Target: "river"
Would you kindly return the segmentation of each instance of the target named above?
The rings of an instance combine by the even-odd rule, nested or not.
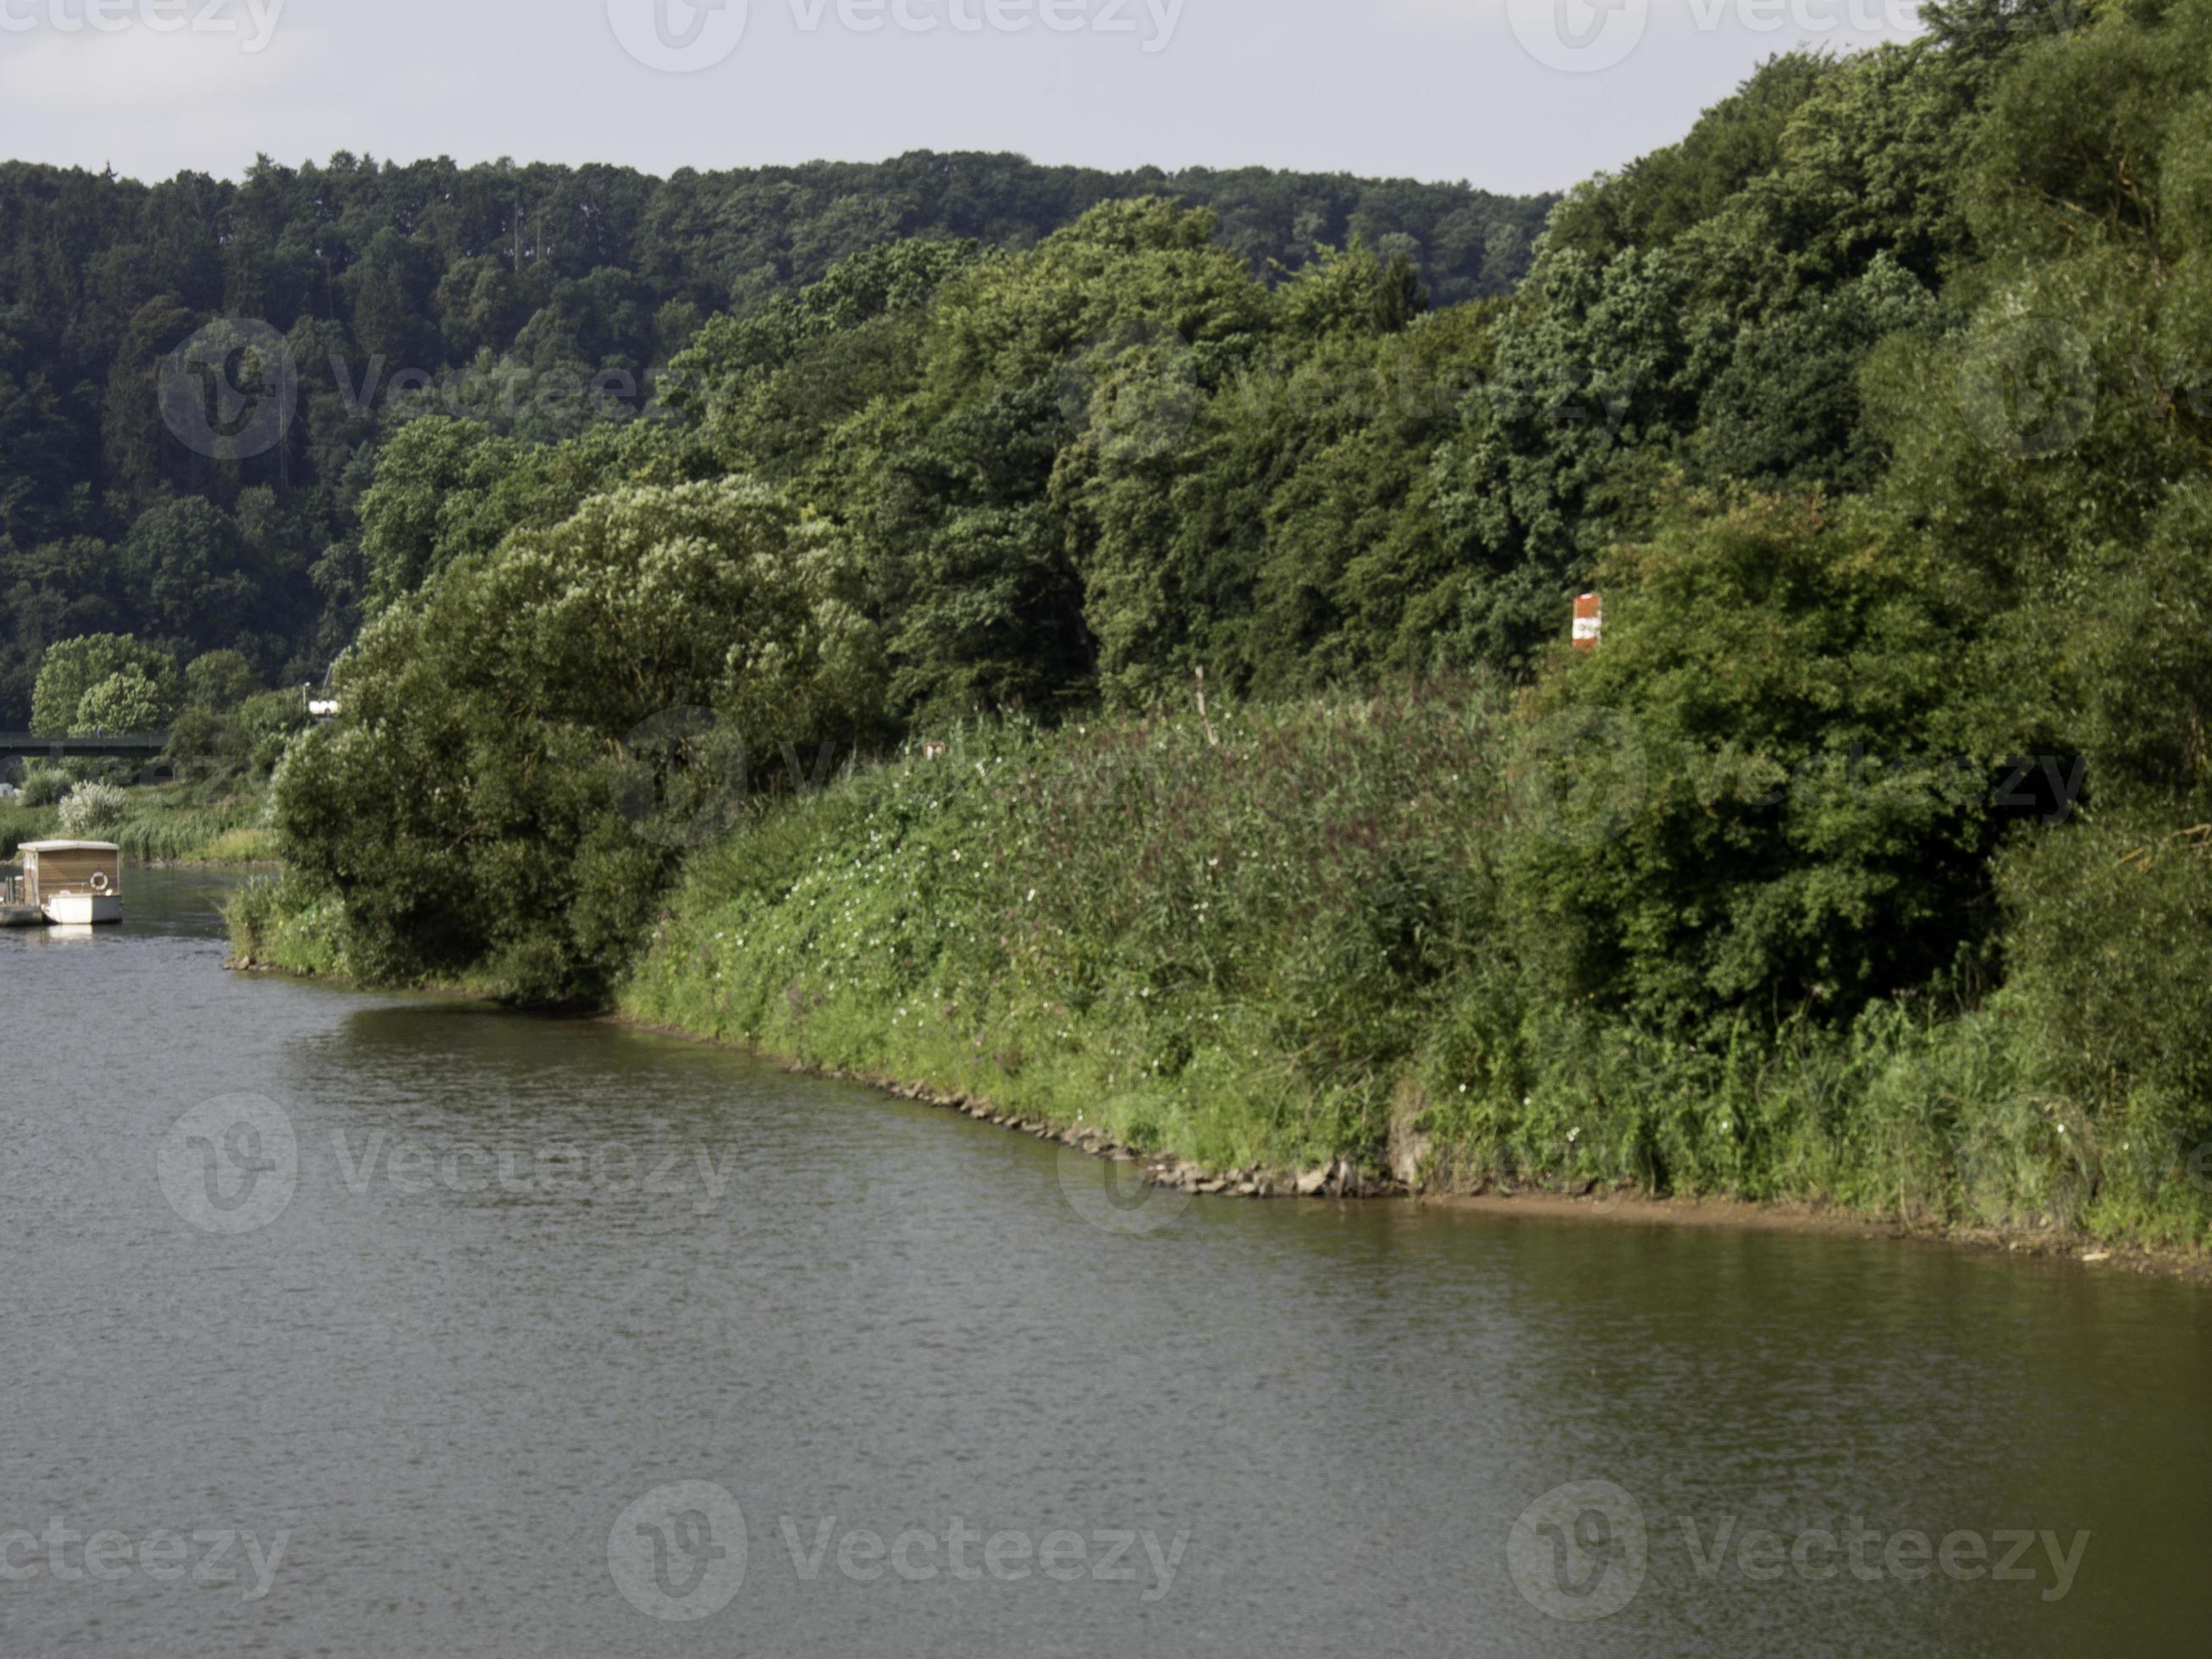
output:
[[[96,936],[1,933],[0,1180],[8,1266],[0,1283],[0,1651],[9,1655],[598,1656],[641,1654],[2179,1653],[2202,1651],[2212,1601],[2212,1293],[2050,1261],[1856,1237],[1535,1219],[1423,1207],[1133,1194],[1060,1148],[860,1088],[791,1077],[744,1056],[611,1028],[223,972],[219,877],[131,869],[127,925]]]

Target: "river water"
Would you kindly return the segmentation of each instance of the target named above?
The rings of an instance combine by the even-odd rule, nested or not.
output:
[[[1407,1206],[1146,1197],[1054,1146],[857,1088],[792,1078],[743,1057],[624,1030],[224,973],[216,877],[131,870],[127,926],[96,936],[0,933],[7,1037],[0,1066],[0,1654],[217,1656],[893,1655],[2204,1652],[2212,1595],[2212,1294],[2190,1285],[1883,1240],[1478,1216]]]

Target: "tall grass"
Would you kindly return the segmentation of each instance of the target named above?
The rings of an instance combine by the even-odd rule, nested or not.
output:
[[[55,835],[56,814],[52,806],[31,807],[12,800],[0,803],[0,859],[14,860],[21,843],[48,838]]]
[[[128,858],[149,861],[241,864],[270,861],[275,855],[274,838],[264,826],[264,804],[259,793],[240,789],[210,793],[200,786],[176,783],[127,789],[114,813],[82,829],[81,837],[112,841]],[[32,808],[9,801],[0,805],[0,857],[13,858],[22,843],[81,833],[64,830],[60,812],[52,806]]]
[[[1540,995],[1521,963],[1542,945],[1508,884],[1516,822],[1505,707],[1478,688],[1426,687],[1383,697],[1071,727],[1048,738],[1015,727],[952,733],[946,758],[904,757],[761,813],[735,837],[702,853],[650,933],[619,1002],[629,1014],[810,1064],[957,1093],[1217,1167],[1292,1170],[1341,1159],[1431,1188],[1610,1183],[1655,1192],[1816,1200],[1918,1224],[2061,1230],[2201,1243],[2212,1195],[2179,1174],[2187,1147],[2098,1161],[2080,1123],[2044,1089],[2016,1001],[1887,1000],[1841,1027],[1807,1016],[1694,1041]]]

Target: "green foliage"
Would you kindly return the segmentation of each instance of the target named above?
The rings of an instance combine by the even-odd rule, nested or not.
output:
[[[101,725],[110,731],[160,731],[180,699],[175,662],[167,653],[125,635],[101,635],[60,641],[47,649],[34,691],[32,716],[34,731],[72,735]],[[129,724],[106,718],[110,714],[128,717]]]
[[[801,224],[771,258],[688,176],[654,195],[655,235],[714,251],[714,285],[617,265],[541,293],[521,253],[448,263],[438,307],[449,346],[527,362],[675,353],[674,421],[553,431],[414,412],[393,431],[320,413],[310,444],[361,520],[315,568],[331,617],[377,617],[340,672],[344,717],[292,746],[276,794],[293,876],[240,911],[256,951],[380,980],[453,980],[531,1000],[623,994],[634,1012],[822,1063],[968,1091],[1222,1164],[1347,1158],[1461,1183],[1530,1175],[1832,1200],[1918,1219],[2202,1239],[2205,1188],[2176,1175],[2179,1142],[2204,1137],[2201,825],[2211,817],[2212,626],[2201,568],[2212,537],[2212,3],[1956,0],[1909,46],[1772,60],[1671,148],[1575,191],[1533,246],[1519,222],[1436,220],[1425,245],[1368,211],[1253,212],[1251,176],[1085,198],[1060,216],[853,214],[867,234]],[[37,532],[25,637],[241,628],[229,583],[305,523],[243,488],[235,530],[151,501],[106,540],[46,494],[0,499]],[[934,736],[963,730],[954,763],[891,764],[732,823],[723,797],[780,745]],[[130,418],[144,374],[191,308],[147,295],[108,380],[112,475],[158,481],[164,459]],[[402,339],[421,322],[389,301],[429,270],[375,226],[347,276],[357,326]],[[2088,763],[2087,793],[2051,823],[2005,824],[1989,797],[2012,755]],[[0,335],[20,431],[57,397]],[[1564,648],[1571,596],[1597,586],[1607,619],[1595,653]],[[652,811],[624,816],[619,783],[664,739]],[[1391,691],[1424,675],[1480,692]],[[672,915],[652,921],[696,842]]]
[[[52,767],[33,767],[26,770],[21,786],[21,801],[24,807],[36,809],[57,805],[70,788],[70,781],[65,772]]]
[[[190,708],[217,715],[227,714],[263,689],[250,661],[241,653],[231,649],[202,654],[186,665],[185,673],[186,705]]]
[[[426,594],[389,611],[343,664],[337,684],[343,714],[295,744],[277,773],[273,816],[296,881],[344,902],[343,950],[351,970],[376,981],[471,977],[525,1001],[597,995],[620,963],[682,842],[624,818],[623,745],[628,735],[671,711],[710,709],[740,750],[734,788],[764,772],[783,745],[852,744],[874,732],[883,674],[875,630],[854,606],[852,559],[821,523],[800,520],[764,488],[732,479],[719,483],[635,489],[591,500],[564,525],[514,534],[490,554],[461,557]]]
[[[74,733],[143,732],[159,730],[167,716],[168,699],[161,687],[140,668],[133,667],[102,680],[88,690],[80,702],[72,726]]]
[[[1224,1164],[1295,1162],[1384,1136],[1398,1064],[1445,992],[1450,965],[1481,945],[1494,896],[1486,843],[1468,830],[1497,812],[1496,706],[1486,694],[1431,687],[1336,704],[1240,708],[1192,717],[1069,727],[1048,740],[1024,728],[963,728],[945,759],[892,762],[757,821],[698,859],[624,1001],[635,1012],[824,1063],[975,1091],[1065,1121],[1074,1116],[1145,1145],[1193,1149]]]
[[[1445,1187],[1601,1182],[1662,1191],[1821,1199],[1908,1221],[2202,1241],[2212,1206],[2169,1136],[2148,1157],[2141,1109],[2107,1139],[2127,1156],[2084,1160],[2095,1126],[2037,1093],[2030,1020],[2012,1003],[1970,1012],[1940,996],[1869,1001],[1854,1017],[1799,1009],[1776,1025],[1752,1012],[1687,1036],[1558,999],[1544,963],[1521,955],[1510,920],[1530,872],[1510,850],[1528,813],[1505,708],[1483,691],[1428,686],[1358,703],[1285,703],[1067,727],[1048,738],[1023,728],[963,728],[943,760],[901,759],[757,817],[695,861],[618,1000],[626,1013],[819,1066],[921,1086],[1226,1169],[1298,1170],[1344,1159]],[[255,951],[311,956],[318,913],[273,904]],[[2193,957],[2172,975],[2174,997],[2187,997]]]
[[[1880,528],[1813,503],[1756,498],[1727,508],[1692,498],[1654,544],[1621,554],[1602,575],[1607,609],[1603,648],[1573,659],[1536,698],[1527,798],[1542,807],[1518,846],[1531,953],[1552,963],[1558,996],[1694,1029],[1747,1007],[1775,1018],[1812,1005],[1848,1017],[1870,999],[1922,989],[1989,927],[1981,812],[1995,760],[1968,750],[1951,696],[1973,610],[1929,560],[1891,544]]]
[[[2185,1158],[2212,1142],[2212,827],[2177,826],[2123,815],[2022,842],[2002,865],[2002,889],[2009,920],[2010,987],[2038,1079],[2051,1092],[2052,1108],[2081,1139],[2081,1155],[2117,1158],[2122,1141],[2139,1142],[2161,1157]]]
[[[422,540],[422,507],[386,503],[381,546],[366,547],[360,509],[382,452],[419,420],[467,416],[510,447],[585,441],[659,410],[654,383],[713,318],[826,330],[859,398],[897,330],[870,331],[862,317],[913,307],[921,248],[1030,247],[1104,201],[1164,194],[1218,211],[1223,244],[1254,272],[1296,271],[1322,246],[1361,240],[1402,256],[1410,281],[1454,301],[1510,289],[1551,199],[1501,198],[1466,187],[1266,171],[1107,172],[1036,166],[1012,155],[915,153],[878,164],[830,163],[653,178],[615,167],[383,162],[345,153],[296,168],[260,159],[236,181],[188,173],[150,186],[110,174],[0,162],[0,729],[23,724],[42,649],[56,639],[130,632],[185,657],[239,650],[264,683],[296,684],[319,676],[373,612],[444,561]],[[299,374],[295,416],[278,443],[236,459],[206,456],[164,422],[163,363],[203,327],[258,320],[282,337]],[[787,448],[859,404],[817,404],[797,382],[771,398],[766,425],[790,424]],[[240,385],[274,388],[279,357],[264,343]],[[479,506],[464,504],[442,530],[464,541],[489,521]],[[809,283],[823,289],[803,317],[786,303]],[[903,247],[871,275],[867,259]]]

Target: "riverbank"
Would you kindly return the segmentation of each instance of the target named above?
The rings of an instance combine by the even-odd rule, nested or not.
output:
[[[1504,712],[1479,696],[1411,691],[1393,697],[1073,726],[1048,736],[1012,726],[946,734],[949,753],[874,765],[746,817],[736,832],[692,854],[683,880],[643,929],[611,1012],[638,1025],[722,1042],[799,1068],[871,1082],[1149,1163],[1158,1178],[1208,1191],[1616,1194],[1827,1212],[1881,1227],[2058,1249],[2204,1253],[2212,1196],[2191,1146],[2141,1131],[2124,1109],[2066,1097],[2036,1071],[2033,1024],[2002,991],[1972,1006],[1885,999],[1844,1021],[1797,1016],[1686,1036],[1654,1031],[1560,994],[1543,970],[1546,919],[1517,894]],[[346,924],[335,897],[257,882],[232,907],[240,960],[321,975],[347,975]]]
[[[1863,1238],[2004,1255],[2102,1272],[2122,1273],[2212,1285],[2212,1254],[2197,1248],[2085,1238],[2077,1233],[1958,1224],[1929,1216],[1911,1222],[1894,1213],[1851,1209],[1808,1199],[1753,1200],[1723,1194],[1674,1194],[1583,1179],[1552,1184],[1538,1175],[1522,1186],[1481,1182],[1474,1190],[1439,1190],[1402,1182],[1341,1162],[1304,1171],[1212,1168],[1121,1144],[1079,1121],[1024,1115],[987,1101],[750,1049],[747,1053],[794,1074],[867,1086],[899,1099],[952,1110],[977,1121],[1077,1149],[1090,1156],[1130,1165],[1146,1185],[1200,1196],[1366,1204],[1409,1203],[1441,1209],[1519,1218],[1625,1225],[1808,1234]],[[623,1029],[718,1047],[732,1045],[700,1033],[611,1012],[601,1018]],[[453,988],[437,988],[434,994],[474,995]],[[253,971],[285,971],[264,963]]]
[[[1480,1177],[1461,1189],[1414,1183],[1341,1159],[1303,1170],[1210,1166],[1168,1150],[1142,1148],[1117,1139],[1084,1110],[1026,1111],[979,1096],[945,1091],[892,1075],[846,1068],[732,1041],[715,1033],[608,1010],[595,1018],[616,1027],[714,1047],[736,1048],[792,1073],[871,1087],[896,1098],[957,1112],[975,1121],[1128,1164],[1146,1184],[1199,1195],[1364,1204],[1401,1202],[1506,1217],[1622,1225],[1806,1233],[1881,1239],[2020,1256],[2101,1272],[2135,1273],[2212,1285],[2212,1254],[2191,1245],[2087,1235],[2077,1229],[2008,1227],[1889,1208],[1858,1208],[1806,1196],[1754,1199],[1725,1194],[1656,1192],[1638,1184],[1528,1171],[1514,1177]],[[242,933],[234,905],[232,970],[351,985],[329,936],[293,915],[254,942]],[[408,994],[490,1002],[498,1000],[487,988],[439,983],[409,988]],[[265,902],[277,892],[276,883],[259,883]]]
[[[25,806],[16,800],[0,804],[0,858],[12,858],[21,843],[57,837],[113,841],[127,858],[157,864],[219,867],[246,867],[274,864],[278,854],[274,835],[265,825],[265,793],[258,787],[210,792],[204,784],[180,782],[131,787],[123,792],[123,805],[118,815],[74,831],[65,829],[58,805]]]

